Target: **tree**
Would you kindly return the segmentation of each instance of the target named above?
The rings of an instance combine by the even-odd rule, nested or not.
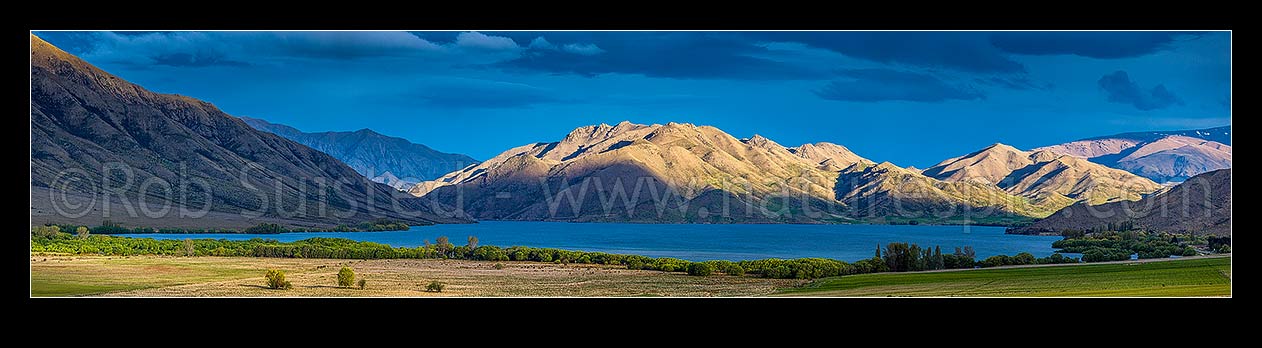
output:
[[[1196,256],[1197,252],[1194,248],[1190,246],[1186,246],[1183,250],[1181,255],[1184,256]]]
[[[344,265],[339,272],[337,278],[339,287],[350,287],[353,285],[355,276],[354,271],[350,268]]]
[[[882,259],[881,248],[882,247],[878,244],[876,247],[876,249],[874,259]]]
[[[451,248],[452,244],[449,241],[448,237],[444,236],[440,236],[436,239],[436,243],[435,247],[439,253],[443,258],[447,257],[447,253]]]
[[[358,286],[361,290],[365,289],[366,285],[366,279],[361,278],[358,282]]]
[[[195,256],[195,247],[194,242],[190,239],[187,238],[183,240],[183,244],[184,252],[186,256]]]
[[[707,263],[701,262],[692,262],[687,267],[687,274],[695,276],[708,276],[712,274],[714,270],[713,266]]]
[[[969,259],[976,259],[976,253],[974,249],[970,246],[965,246],[963,249],[963,256],[964,256]]]
[[[890,271],[899,272],[923,270],[925,267],[925,253],[917,244],[897,243],[889,243],[886,247],[883,255],[885,263]]]
[[[477,248],[478,244],[479,241],[477,237],[472,235],[467,237],[467,246],[469,250],[474,250]]]
[[[1011,261],[1011,257],[1004,255],[995,255],[985,259],[980,262],[983,267],[992,267],[1008,265],[1012,264]]]
[[[52,238],[56,237],[60,232],[60,227],[55,225],[49,226],[37,226],[32,229],[32,234],[37,237]]]
[[[1011,263],[1015,265],[1025,265],[1034,264],[1036,259],[1033,255],[1027,252],[1021,252],[1010,259]]]
[[[938,270],[944,268],[944,261],[940,246],[935,246],[933,255],[932,256],[930,269]]]
[[[89,235],[90,233],[89,229],[85,226],[80,226],[76,229],[76,233],[78,237],[82,239],[86,239]]]
[[[285,280],[285,275],[283,271],[277,270],[268,270],[266,274],[267,284],[268,289],[290,289],[292,286],[290,282]]]
[[[32,228],[32,236],[35,237],[50,238],[54,235],[49,228],[49,226],[37,226]]]

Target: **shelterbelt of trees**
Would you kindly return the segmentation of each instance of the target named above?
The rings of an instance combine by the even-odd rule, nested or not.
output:
[[[673,258],[515,246],[505,248],[479,245],[476,237],[469,236],[465,245],[455,245],[446,237],[439,237],[434,243],[412,248],[338,238],[313,238],[290,242],[258,238],[247,240],[204,239],[164,240],[97,235],[92,235],[84,228],[76,229],[75,233],[62,232],[59,226],[40,226],[33,229],[31,252],[36,253],[56,253],[121,256],[134,255],[274,257],[289,258],[374,259],[455,259],[497,261],[521,261],[613,265],[634,269],[680,272],[701,276],[717,274],[805,279],[867,273],[916,271],[1016,265],[1074,263],[1081,261],[1058,253],[1038,259],[1026,251],[1015,255],[997,255],[978,261],[973,249],[968,246],[955,248],[952,253],[943,253],[940,247],[923,248],[915,244],[893,243],[876,247],[872,258],[851,262],[823,258],[769,259],[738,261],[716,260],[697,262]],[[1144,255],[1187,255],[1186,243],[1194,242],[1193,238],[1178,240],[1175,245],[1184,245],[1176,250],[1166,245],[1176,236],[1135,233],[1077,237],[1055,242],[1068,252],[1083,252],[1087,262],[1114,260],[1114,257],[1097,257],[1095,248],[1119,254],[1127,250],[1147,250]]]
[[[60,224],[56,225],[61,231],[74,231],[80,227],[87,228],[91,234],[142,234],[153,233],[176,234],[229,233],[256,234],[272,234],[296,232],[353,232],[376,231],[406,231],[411,227],[403,222],[385,219],[368,221],[353,225],[338,225],[332,228],[305,228],[291,227],[270,223],[263,223],[243,229],[219,228],[200,229],[176,228],[126,227],[109,220],[103,221],[101,225],[93,227]]]

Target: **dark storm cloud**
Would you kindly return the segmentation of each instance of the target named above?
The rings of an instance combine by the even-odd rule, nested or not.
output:
[[[108,32],[68,32],[41,34],[49,36],[50,42],[66,42],[68,51],[88,59],[113,62],[139,67],[151,64],[184,67],[229,66],[241,66],[277,58],[316,59],[340,60],[388,56],[406,56],[426,53],[443,52],[445,48],[405,32]]]
[[[519,44],[531,43],[519,58],[499,63],[494,66],[513,71],[533,71],[556,74],[573,74],[590,77],[610,73],[635,74],[651,77],[690,79],[792,80],[799,79],[820,79],[828,77],[826,72],[759,56],[769,51],[738,35],[722,33],[668,32],[605,32],[598,35],[591,33],[495,33],[514,37]]]
[[[1124,71],[1117,71],[1113,73],[1105,75],[1098,80],[1098,84],[1105,92],[1110,102],[1132,105],[1136,108],[1144,111],[1164,108],[1181,103],[1180,99],[1160,84],[1149,90],[1145,90],[1129,78],[1128,74]]]
[[[973,100],[986,98],[979,92],[971,88],[951,84],[931,75],[911,72],[883,69],[858,69],[838,72],[846,78],[833,81],[821,88],[814,91],[816,95],[824,99],[844,101],[863,102],[898,101],[929,102],[941,102],[949,100]]]
[[[851,57],[883,63],[893,63],[924,67],[949,69],[968,72],[1001,73],[1020,73],[1025,71],[1025,67],[992,45],[988,39],[988,33],[972,32],[761,32],[748,34],[751,38],[769,41],[797,42],[832,51]]]
[[[417,87],[410,91],[398,96],[396,101],[406,104],[418,104],[434,107],[470,109],[490,109],[527,107],[538,104],[561,102],[554,91],[524,84],[496,81],[458,79],[460,80],[442,81]]]
[[[195,67],[218,66],[247,66],[247,63],[228,59],[217,55],[201,55],[186,53],[171,53],[150,57],[154,64],[178,67]]]
[[[973,78],[978,84],[1002,87],[1017,90],[1047,90],[1053,87],[1050,83],[1042,83],[1035,81],[1024,75],[1007,77],[1003,76],[993,76]]]
[[[1198,34],[1179,32],[1003,32],[992,34],[990,41],[994,46],[1004,51],[1017,54],[1040,55],[1052,55],[1065,54],[1104,59],[1133,57],[1149,54],[1170,48],[1172,43],[1181,37],[1194,37]]]

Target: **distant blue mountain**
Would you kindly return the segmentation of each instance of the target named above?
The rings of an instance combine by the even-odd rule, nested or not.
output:
[[[272,123],[256,118],[240,117],[247,124],[256,129],[278,135],[326,153],[345,163],[359,173],[375,181],[383,183],[401,190],[406,190],[420,181],[430,180],[480,162],[466,155],[440,152],[421,144],[414,143],[402,138],[386,136],[369,129],[354,131],[324,132],[308,133],[286,125]]]
[[[1198,138],[1217,142],[1231,146],[1231,125],[1204,129],[1192,130],[1135,132],[1126,133],[1082,139],[1083,140],[1118,139],[1131,139],[1146,142],[1150,142],[1171,135],[1177,135]]]
[[[1231,126],[1213,128],[1192,130],[1135,132],[1089,138],[1035,149],[1071,155],[1088,159],[1093,162],[1130,172],[1160,182],[1180,182],[1198,174],[1231,167]]]

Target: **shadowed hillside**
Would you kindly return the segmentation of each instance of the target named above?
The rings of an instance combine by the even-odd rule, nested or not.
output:
[[[402,138],[386,136],[369,129],[363,129],[351,132],[323,132],[307,133],[286,125],[270,123],[264,120],[246,117],[240,117],[249,125],[259,130],[273,133],[326,153],[340,160],[361,174],[377,182],[386,184],[401,190],[407,190],[420,181],[431,180],[479,162],[465,155],[439,152],[421,144],[414,143]]]
[[[238,228],[264,222],[309,227],[327,227],[385,218],[416,224],[469,221],[436,213],[431,205],[368,180],[333,157],[278,136],[254,130],[239,119],[226,114],[209,103],[183,96],[154,93],[96,68],[32,35],[31,70],[31,171],[33,223],[71,223],[97,225],[107,218],[130,226],[165,227],[195,222],[198,226]]]
[[[1046,233],[1057,233],[1068,230],[1100,229],[1110,224],[1132,222],[1139,228],[1163,232],[1206,233],[1218,235],[1231,235],[1231,169],[1221,169],[1196,176],[1175,187],[1135,202],[1118,202],[1095,206],[1076,204],[1060,211],[1027,227],[1012,229],[1009,233],[1027,234]]]

